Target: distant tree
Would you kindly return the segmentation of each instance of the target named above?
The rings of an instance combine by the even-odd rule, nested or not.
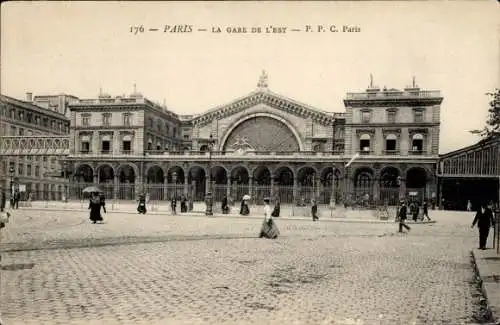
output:
[[[500,89],[495,89],[495,92],[490,92],[485,94],[491,97],[491,100],[489,104],[490,108],[488,110],[488,118],[486,122],[486,126],[481,130],[473,130],[469,132],[480,135],[484,138],[489,138],[495,136],[500,136]]]

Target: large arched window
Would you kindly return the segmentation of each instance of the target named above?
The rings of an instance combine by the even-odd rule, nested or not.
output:
[[[412,137],[412,151],[415,152],[422,152],[424,149],[424,136],[421,134],[414,134]]]
[[[369,153],[371,148],[371,138],[369,134],[362,134],[359,139],[359,149],[361,152],[362,153]]]
[[[397,136],[394,134],[389,134],[386,136],[385,143],[385,149],[387,154],[392,154],[396,152],[397,148]]]

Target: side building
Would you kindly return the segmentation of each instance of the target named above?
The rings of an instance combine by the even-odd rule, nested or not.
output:
[[[67,182],[62,177],[62,156],[41,152],[20,151],[11,150],[8,156],[2,153],[0,167],[0,184],[9,196],[14,188],[20,190],[23,198],[30,192],[33,200],[39,199],[54,200],[62,198],[64,191],[64,186]],[[0,136],[6,138],[13,143],[23,138],[36,137],[43,141],[49,142],[52,136],[60,136],[69,135],[70,121],[62,114],[34,104],[32,96],[29,92],[25,100],[18,100],[8,96],[0,95]]]
[[[102,95],[95,99],[82,99],[68,104],[71,114],[70,153],[67,159],[72,171],[73,195],[79,195],[81,188],[92,183],[101,184],[107,191],[107,197],[119,200],[133,200],[139,192],[148,191],[154,199],[163,200],[175,196],[186,195],[197,201],[202,200],[207,192],[213,192],[217,201],[226,196],[238,199],[244,194],[250,194],[258,201],[262,196],[277,195],[285,204],[315,197],[322,203],[356,200],[367,196],[372,203],[388,202],[395,205],[399,198],[408,196],[418,200],[435,198],[437,190],[436,167],[439,158],[438,154],[441,96],[439,91],[425,91],[414,84],[402,90],[379,88],[371,84],[365,92],[347,94],[344,100],[345,113],[325,112],[269,90],[267,76],[263,75],[254,91],[242,97],[208,110],[202,114],[190,116],[179,115],[137,93],[124,98]]]

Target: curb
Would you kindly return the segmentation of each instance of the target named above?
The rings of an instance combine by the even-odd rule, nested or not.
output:
[[[395,224],[394,220],[363,219],[350,218],[344,217],[323,217],[318,221],[349,223],[361,223],[384,224]],[[233,214],[214,214],[211,216],[207,216],[202,212],[196,211],[184,214],[179,213],[175,216],[201,217],[210,218],[229,218],[253,220],[262,218],[262,216],[244,216]],[[22,210],[51,211],[69,212],[76,211],[83,212],[88,211],[83,209],[75,209],[47,208],[25,207]],[[312,219],[308,217],[286,217],[278,217],[275,219],[280,220],[303,221],[308,220],[312,221]],[[127,210],[123,211],[113,210],[115,211],[107,211],[108,214],[139,214],[135,211],[131,211]],[[145,215],[173,216],[171,213],[165,212],[149,212]],[[424,221],[415,223],[411,222],[412,225],[423,224],[431,224],[436,223],[435,219],[430,221]]]
[[[486,300],[486,307],[489,312],[494,320],[494,321],[490,323],[486,323],[486,325],[496,325],[500,324],[498,318],[493,312],[490,305],[490,300],[488,297],[487,291],[484,284],[483,277],[481,274],[479,267],[477,262],[476,255],[472,249],[470,252],[470,254],[473,262],[475,275],[477,276],[480,282],[481,292]]]

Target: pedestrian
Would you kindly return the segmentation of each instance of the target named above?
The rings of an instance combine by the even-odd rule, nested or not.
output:
[[[138,198],[138,205],[137,210],[139,214],[146,214],[147,210],[146,205],[146,198],[144,194],[140,194]]]
[[[412,218],[414,222],[417,222],[419,213],[419,202],[414,202],[412,205],[412,211],[411,209],[412,214]]]
[[[250,210],[249,212],[248,202],[244,197],[241,202],[240,213],[240,215],[246,216],[249,215]]]
[[[221,209],[223,214],[229,214],[229,211],[228,200],[227,196],[224,196],[221,203]]]
[[[266,197],[265,199],[264,197],[264,218],[261,229],[259,237],[261,238],[265,237],[266,238],[275,239],[279,236],[280,232],[275,223],[273,220],[270,204],[270,199]]]
[[[311,213],[313,221],[315,221],[319,220],[318,213],[318,209],[317,204],[315,199],[312,199],[311,202]]]
[[[468,200],[467,205],[467,211],[470,212],[472,211],[472,204],[470,200]]]
[[[185,196],[182,196],[181,201],[181,213],[186,213],[187,211],[187,200]]]
[[[479,233],[479,249],[484,250],[486,249],[486,245],[490,227],[494,226],[495,222],[493,216],[492,210],[483,203],[476,214],[472,224],[470,228],[473,228],[477,222]]]
[[[431,219],[428,214],[428,204],[426,200],[423,203],[423,217],[426,217],[430,222],[431,220]]]
[[[103,219],[100,211],[102,206],[99,193],[92,193],[91,195],[89,207],[90,213],[90,219],[94,224],[98,221],[103,221]]]
[[[5,208],[6,202],[6,197],[5,192],[3,188],[0,188],[0,212],[3,212]]]
[[[275,218],[280,217],[280,202],[279,197],[276,197],[275,201],[275,205],[273,210],[271,214],[271,216]]]
[[[399,226],[399,232],[402,233],[403,231],[403,227],[407,229],[408,233],[411,229],[412,228],[408,226],[405,222],[405,221],[407,217],[407,210],[406,203],[403,201],[402,200],[400,207],[398,216]]]
[[[175,196],[176,195],[172,196],[171,201],[171,207],[172,215],[176,215],[176,208],[177,200]]]
[[[17,209],[18,209],[19,205],[20,195],[20,193],[17,189],[14,194],[14,208]]]
[[[1,212],[3,213],[0,213],[0,244],[1,242],[1,232],[4,230],[2,230],[6,225],[9,221],[10,216],[11,216],[9,212],[4,212],[6,213]],[[2,319],[1,316],[1,312],[0,315],[0,325],[4,325],[5,324]],[[2,258],[1,254],[0,253],[0,263]],[[3,194],[3,190],[2,188],[2,192]]]
[[[105,202],[105,198],[104,193],[100,193],[99,195],[100,203],[104,212],[105,213],[106,213]]]

